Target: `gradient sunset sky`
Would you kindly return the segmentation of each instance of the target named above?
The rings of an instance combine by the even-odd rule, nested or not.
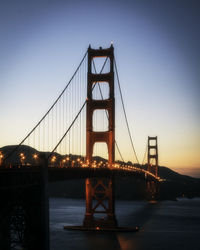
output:
[[[143,156],[148,136],[158,136],[159,144],[159,164],[175,169],[181,168],[200,169],[200,27],[200,1],[171,0],[167,1],[162,0],[102,1],[75,1],[55,0],[49,1],[1,0],[0,5],[0,94],[0,147],[7,145],[19,143],[47,110],[60,93],[78,65],[89,44],[94,48],[110,46],[112,40],[114,44],[115,54],[127,113],[136,150],[140,160]]]

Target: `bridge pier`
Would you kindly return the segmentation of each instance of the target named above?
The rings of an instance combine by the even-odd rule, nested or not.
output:
[[[154,180],[146,180],[146,184],[147,200],[149,200],[154,201],[158,199],[159,193],[159,182]]]
[[[89,177],[86,181],[86,212],[83,224],[83,226],[89,228],[89,227],[94,228],[112,228],[117,227],[117,221],[115,215],[115,207],[114,200],[115,202],[114,189],[114,178],[95,178],[89,179]],[[97,216],[101,214],[101,217]],[[95,216],[96,213],[96,218]]]

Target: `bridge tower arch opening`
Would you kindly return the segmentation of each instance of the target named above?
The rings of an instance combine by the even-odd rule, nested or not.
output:
[[[100,164],[102,160],[105,163],[109,162],[108,161],[108,147],[106,143],[104,142],[96,142],[93,146],[93,152],[92,157],[94,163],[94,161],[98,161]]]
[[[113,72],[114,49],[112,45],[107,49],[94,49],[88,48],[88,68],[87,91],[86,126],[86,160],[89,165],[92,161],[93,149],[95,143],[106,143],[108,148],[108,167],[112,168],[115,161],[115,108],[114,85],[114,70]],[[83,224],[86,227],[116,227],[117,223],[115,215],[114,182],[114,177],[107,177],[103,178],[86,178],[86,212]],[[108,113],[107,117],[108,121],[108,131],[93,131],[93,112],[100,109],[104,110]],[[103,82],[109,83],[109,94],[107,99],[93,99],[93,95],[92,93],[95,86]],[[109,72],[105,73],[101,69],[100,73],[94,72],[92,70],[92,65],[94,58],[105,58],[105,63],[109,57]]]
[[[104,132],[109,130],[109,115],[107,110],[101,109],[95,109],[93,113],[93,121],[92,123],[93,125],[92,129],[95,133],[95,131],[100,131]]]
[[[100,82],[97,84],[93,85],[92,98],[94,100],[102,100],[102,99],[104,100],[109,99],[110,95],[110,91],[109,84],[108,82]]]

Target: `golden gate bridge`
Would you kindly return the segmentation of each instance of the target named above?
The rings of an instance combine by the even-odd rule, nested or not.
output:
[[[114,48],[112,44],[109,48],[93,49],[89,47],[67,85],[49,109],[41,119],[22,141],[19,145],[11,147],[7,150],[0,152],[0,176],[1,184],[0,189],[2,194],[5,193],[4,205],[1,209],[2,225],[0,229],[0,242],[4,237],[3,249],[14,249],[15,244],[23,244],[36,249],[48,249],[48,225],[49,221],[48,212],[48,181],[56,181],[77,178],[86,178],[86,211],[82,228],[93,230],[106,230],[119,229],[115,213],[114,179],[116,175],[132,175],[145,180],[149,197],[155,199],[158,189],[158,184],[161,180],[158,175],[158,150],[157,137],[148,137],[147,145],[142,163],[139,162],[135,149],[131,134],[123,98],[116,61],[114,55]],[[30,223],[26,219],[31,202],[29,196],[30,192],[41,197],[34,204],[39,202],[40,210],[38,224]],[[120,144],[124,136],[126,132],[132,152],[132,157],[126,164],[124,155],[127,149],[127,142]],[[35,243],[27,236],[27,232],[35,235]],[[13,203],[7,196],[20,198]],[[42,227],[39,234],[34,233],[38,225]],[[23,221],[25,227],[19,227],[19,218]],[[4,225],[8,226],[7,233],[2,233]],[[122,122],[122,113],[125,120],[123,126],[116,124]],[[33,219],[38,216],[31,211]],[[105,214],[104,220],[98,214]],[[143,167],[146,159],[147,167]],[[20,191],[16,196],[16,190]],[[120,107],[123,112],[119,112]],[[40,187],[37,191],[38,183]]]

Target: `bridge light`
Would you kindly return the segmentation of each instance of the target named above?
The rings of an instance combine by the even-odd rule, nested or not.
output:
[[[20,158],[21,164],[25,165],[24,164],[24,161],[26,157],[25,157],[24,153],[20,153]]]
[[[4,156],[3,155],[1,151],[0,152],[0,166],[2,164],[2,160]]]
[[[2,159],[4,157],[2,153],[0,151],[0,159]]]
[[[56,156],[54,155],[53,157],[52,155],[51,162],[55,162],[56,160]]]
[[[21,159],[25,159],[25,157],[24,153],[20,153],[20,157]]]
[[[33,157],[35,160],[38,159],[38,155],[36,154],[37,153],[33,154]]]

